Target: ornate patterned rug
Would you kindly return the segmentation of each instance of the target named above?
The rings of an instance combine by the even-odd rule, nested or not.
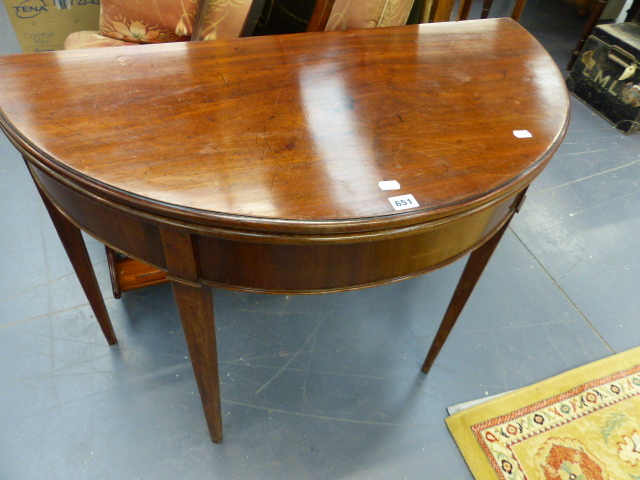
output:
[[[640,480],[640,348],[636,348],[578,368],[539,383],[514,391],[454,414],[447,418],[447,424],[475,478],[479,480]]]

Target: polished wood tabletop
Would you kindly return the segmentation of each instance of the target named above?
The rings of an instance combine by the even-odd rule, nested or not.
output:
[[[167,272],[174,289],[212,438],[221,440],[215,337],[209,286],[268,292],[316,293],[374,285],[422,274],[473,252],[423,368],[427,372],[513,214],[520,208],[526,189],[558,148],[568,125],[569,103],[563,79],[550,56],[530,34],[509,18],[339,32],[327,32],[147,46],[0,56],[0,127],[22,153],[109,342],[116,340],[78,229],[83,229],[110,247]]]

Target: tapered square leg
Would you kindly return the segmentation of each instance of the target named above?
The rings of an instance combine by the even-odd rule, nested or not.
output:
[[[194,372],[211,438],[216,444],[222,440],[222,424],[215,326],[213,312],[213,295],[210,287],[184,284],[177,281],[171,281],[179,311],[189,351]]]
[[[213,311],[213,296],[211,288],[199,284],[198,263],[197,252],[192,237],[189,233],[176,230],[163,228],[160,232],[170,281],[174,292],[190,354],[193,368],[211,438],[216,444],[222,440],[222,425],[215,325]]]
[[[81,231],[55,207],[44,192],[40,188],[36,182],[37,187],[46,208],[77,276],[108,344],[112,345],[118,342],[101,292],[94,271]]]
[[[508,220],[488,241],[472,252],[466,264],[448,307],[425,360],[422,367],[424,374],[428,373],[436,358],[457,320],[487,264],[505,232],[508,227]]]

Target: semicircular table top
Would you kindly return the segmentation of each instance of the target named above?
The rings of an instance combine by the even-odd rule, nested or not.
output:
[[[104,48],[97,57],[93,50],[48,53],[40,56],[4,57],[0,63],[0,102],[4,128],[39,153],[51,168],[150,211],[173,209],[173,215],[196,216],[203,222],[224,225],[240,220],[272,230],[307,232],[316,226],[324,231],[357,231],[376,218],[387,226],[420,221],[416,217],[443,215],[512,185],[542,164],[560,142],[568,121],[568,101],[563,79],[543,47],[514,21],[500,19],[369,30],[364,33],[341,32],[248,38],[228,42],[163,44],[131,49]],[[394,211],[378,182],[396,180],[401,187],[397,194],[411,193],[420,206],[409,213]],[[530,137],[518,138],[513,131],[529,131]]]

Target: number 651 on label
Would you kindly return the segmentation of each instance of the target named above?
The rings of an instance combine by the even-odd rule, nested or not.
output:
[[[388,199],[395,210],[402,210],[406,209],[419,207],[419,205],[415,198],[410,194],[405,195],[392,197],[389,197]]]

